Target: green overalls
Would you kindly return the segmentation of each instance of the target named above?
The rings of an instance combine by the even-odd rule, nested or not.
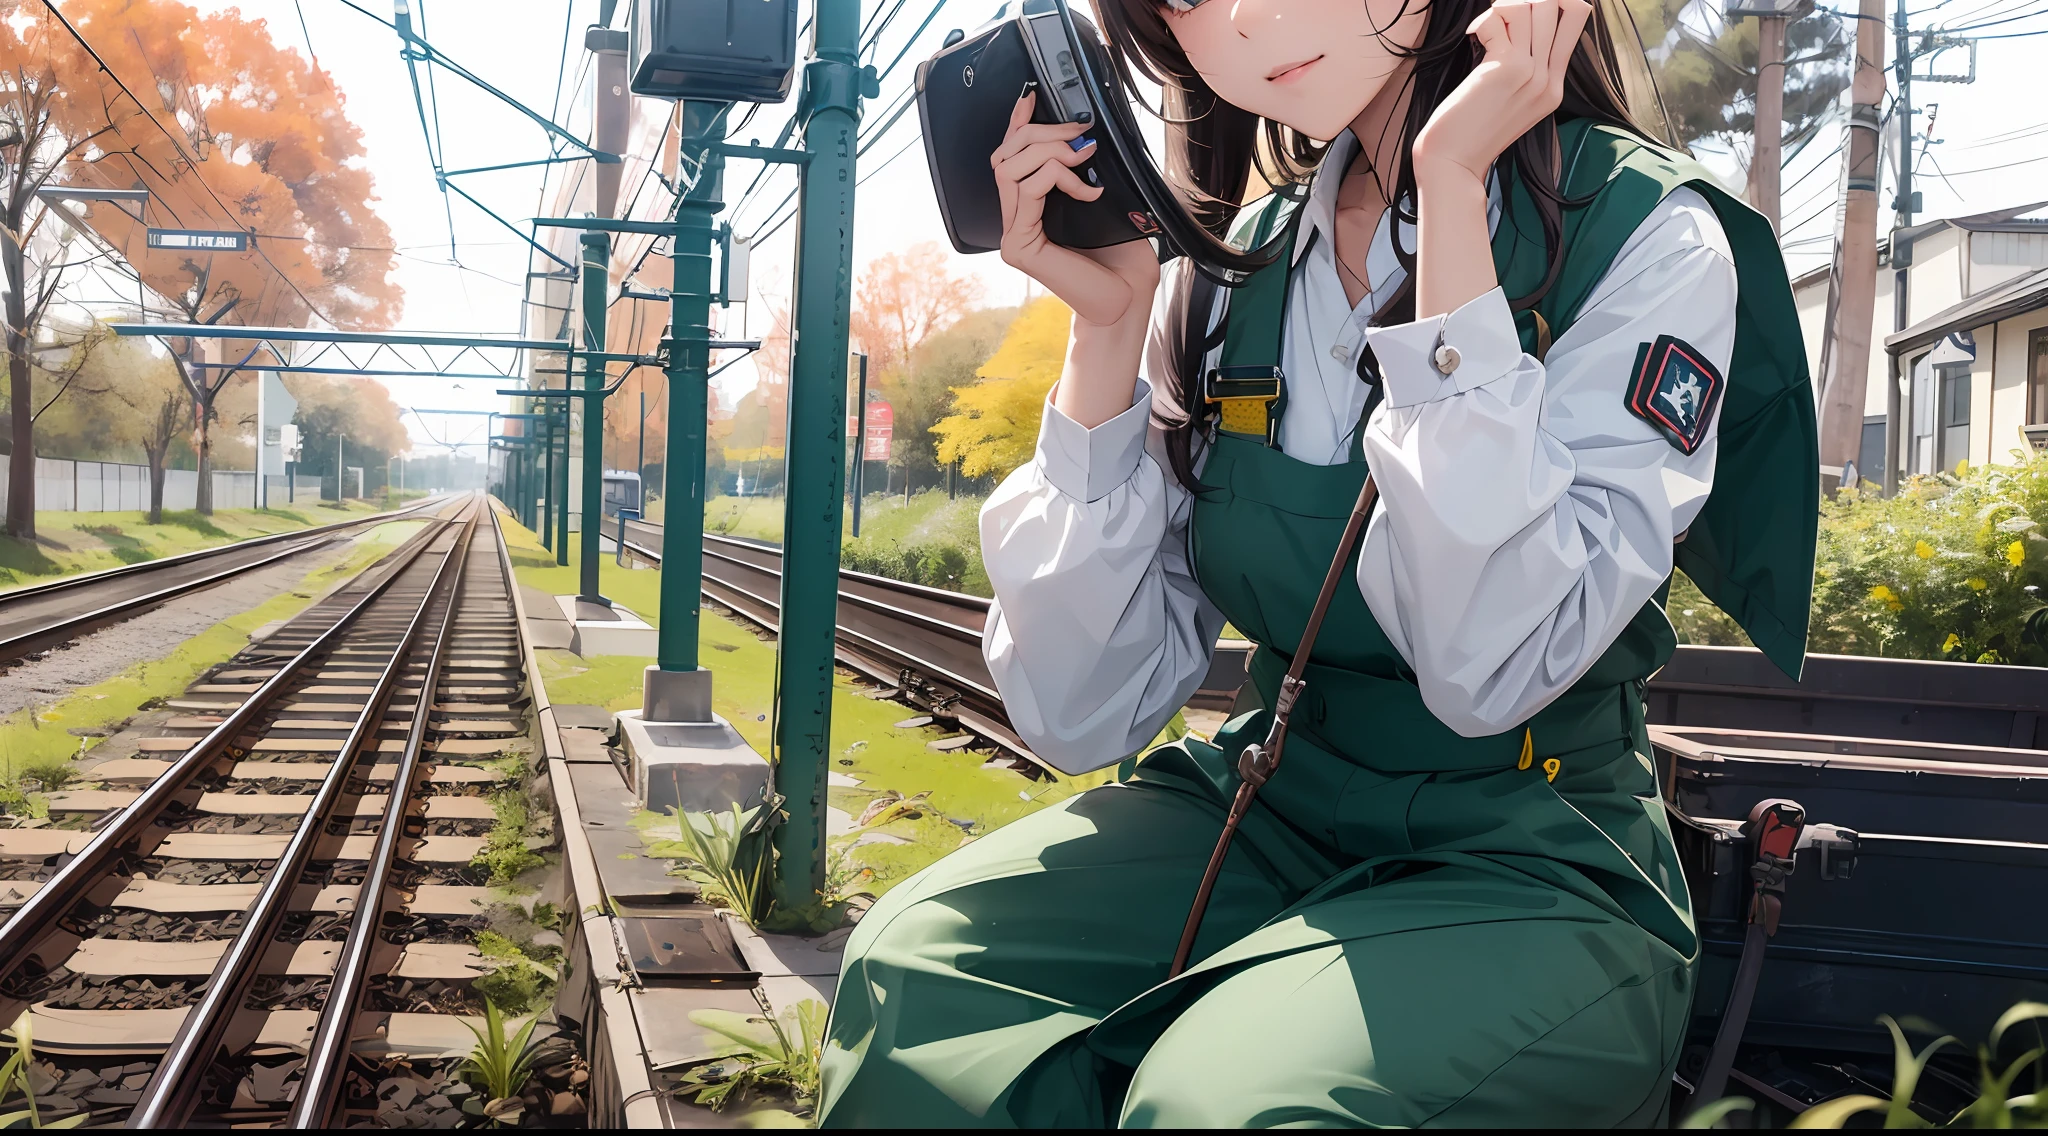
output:
[[[1283,764],[1246,818],[1221,875],[1187,974],[1164,982],[1180,928],[1236,785],[1235,754],[1267,731],[1264,709],[1235,717],[1211,744],[1194,738],[1145,754],[1129,781],[1082,794],[988,835],[896,886],[851,935],[825,1053],[823,1123],[834,1126],[1620,1126],[1659,1124],[1686,1026],[1697,942],[1645,738],[1641,685],[1671,653],[1675,638],[1658,602],[1649,603],[1586,677],[1525,724],[1493,737],[1461,738],[1426,710],[1412,676],[1354,586],[1340,588],[1315,649]],[[1687,160],[1579,120],[1560,127],[1568,197],[1565,267],[1537,313],[1560,335],[1624,242],[1666,192],[1690,184],[1716,207],[1737,259],[1741,311],[1722,412],[1716,489],[1678,551],[1679,563],[1782,664],[1795,671],[1803,651],[1817,509],[1813,403],[1784,269],[1770,228]],[[1324,467],[1293,460],[1255,434],[1219,431],[1210,446],[1190,524],[1195,571],[1206,593],[1257,646],[1250,675],[1259,703],[1270,705],[1366,471],[1362,461]],[[1288,257],[1232,296],[1225,355],[1277,362]],[[1543,271],[1539,226],[1517,185],[1494,243],[1506,294],[1524,294]],[[1537,351],[1537,318],[1522,315],[1525,350]]]

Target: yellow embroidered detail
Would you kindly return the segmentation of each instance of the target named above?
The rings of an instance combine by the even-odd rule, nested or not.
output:
[[[1546,782],[1554,782],[1561,771],[1561,760],[1553,757],[1544,760],[1543,765],[1546,775]]]
[[[1220,408],[1221,429],[1234,433],[1264,436],[1268,431],[1271,405],[1273,400],[1266,398],[1230,398],[1216,400]]]
[[[1533,759],[1533,738],[1531,729],[1525,728],[1525,735],[1516,769],[1525,771],[1531,767]]]

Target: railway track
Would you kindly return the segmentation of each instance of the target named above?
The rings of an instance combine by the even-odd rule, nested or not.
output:
[[[431,498],[399,510],[313,528],[277,534],[0,592],[0,665],[143,612],[178,597],[220,584],[324,545],[339,535],[414,515],[439,503]]]
[[[1681,645],[1644,691],[1650,724],[1778,730],[1838,736],[1842,752],[1852,752],[1854,738],[1947,742],[2048,750],[2048,672],[2040,668],[1811,654],[1801,681],[1788,680],[1754,648]],[[903,691],[906,697],[1035,761],[1011,728],[980,650],[990,600],[845,570],[840,571],[837,652],[842,663]],[[781,552],[774,544],[705,534],[703,593],[767,628],[775,627]],[[1190,706],[1228,711],[1245,679],[1251,644],[1226,638],[1218,642],[1208,673]],[[626,532],[627,552],[659,565],[662,527],[629,520]]]
[[[464,1023],[482,1010],[470,981],[489,969],[472,943],[488,892],[471,864],[495,818],[487,793],[507,775],[493,760],[519,747],[528,728],[522,647],[494,516],[479,495],[433,509],[424,528],[367,571],[191,687],[136,758],[105,761],[87,774],[105,788],[51,794],[48,826],[0,830],[0,894],[12,889],[20,904],[0,929],[0,1022],[27,1010],[39,1057],[76,1066],[62,1084],[115,1060],[116,1084],[95,1076],[80,1100],[96,1123],[149,1128],[232,1125],[343,1126],[382,1106],[375,1090],[410,1061],[439,1062],[437,1079],[474,1040]]]
[[[1036,764],[1037,759],[1013,730],[980,648],[990,600],[852,571],[840,571],[836,652],[839,662],[894,690],[903,700],[995,742]],[[778,627],[781,559],[778,545],[705,533],[702,594],[772,632]],[[660,564],[661,527],[628,522],[626,550],[638,559]]]

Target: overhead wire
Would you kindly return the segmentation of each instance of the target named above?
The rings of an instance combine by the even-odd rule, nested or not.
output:
[[[53,0],[44,0],[46,9],[59,21],[74,40],[85,50],[95,63],[137,107],[143,115],[172,145],[175,151],[189,163],[193,178],[221,210],[224,217],[233,218],[239,214],[224,202],[200,173],[200,158],[188,151],[185,143],[156,117],[62,12]],[[306,306],[310,312],[332,325],[335,321],[328,317],[257,243],[251,242],[250,246]]]

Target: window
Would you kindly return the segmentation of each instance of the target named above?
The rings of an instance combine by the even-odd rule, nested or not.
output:
[[[1937,468],[1936,439],[1936,394],[1934,368],[1924,353],[1912,362],[1910,371],[1909,442],[1904,464],[1906,472],[1914,474],[1929,474]]]
[[[1969,457],[1971,372],[1969,361],[1937,364],[1930,362],[1931,355],[1923,354],[1911,364],[1910,442],[1905,464],[1907,473],[1924,474],[1953,470],[1957,464]]]
[[[2030,333],[2029,365],[2027,375],[2027,424],[2032,425],[2048,424],[2048,328],[2039,328]]]
[[[1939,384],[1939,469],[1952,472],[1959,463],[1969,458],[1971,374],[1968,363],[1942,364],[1936,367]]]

